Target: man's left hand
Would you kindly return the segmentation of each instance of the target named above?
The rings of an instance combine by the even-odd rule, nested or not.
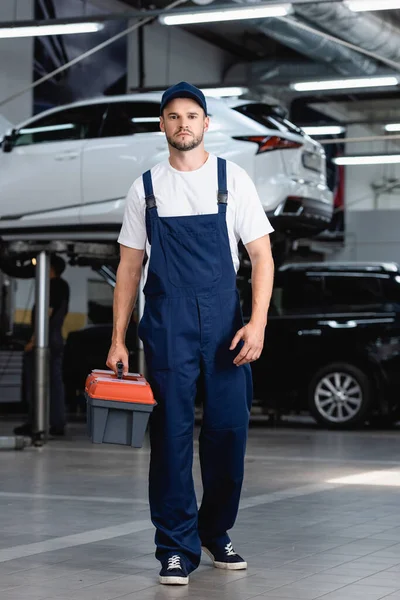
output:
[[[253,362],[260,357],[264,343],[264,335],[265,325],[261,326],[250,322],[238,331],[233,339],[230,350],[234,350],[242,339],[244,343],[242,349],[236,357],[233,362],[237,366],[241,366],[247,363]]]

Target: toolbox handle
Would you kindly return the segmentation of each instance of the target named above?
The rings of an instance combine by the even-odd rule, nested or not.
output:
[[[118,379],[122,379],[123,377],[123,369],[124,367],[123,362],[119,361],[117,363],[117,377]]]

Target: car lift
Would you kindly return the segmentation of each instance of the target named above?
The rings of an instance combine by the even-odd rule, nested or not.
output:
[[[18,237],[6,234],[2,236],[2,251],[8,258],[27,257],[36,258],[36,273],[35,296],[36,309],[35,322],[35,355],[34,366],[35,372],[34,383],[34,415],[32,444],[37,447],[43,446],[48,441],[49,419],[49,291],[50,254],[59,253],[67,254],[70,258],[70,264],[81,265],[91,264],[89,259],[95,259],[101,265],[109,261],[118,259],[118,251],[116,243],[110,241],[116,237],[111,235],[108,242],[74,240],[74,234],[66,235],[67,239],[61,239],[50,241],[45,240],[45,234],[26,235],[24,240],[24,235],[19,233]],[[23,449],[26,444],[25,439],[18,436],[0,437],[0,450]],[[142,341],[137,337],[137,367],[139,372],[145,373],[144,353]],[[141,284],[138,296],[138,319],[142,317],[144,305],[144,296]],[[108,278],[108,282],[113,285],[112,279]],[[86,236],[81,232],[80,238]],[[95,236],[88,233],[89,238]],[[40,235],[41,241],[36,240]],[[97,271],[102,275],[102,270]],[[97,240],[99,235],[95,233]]]

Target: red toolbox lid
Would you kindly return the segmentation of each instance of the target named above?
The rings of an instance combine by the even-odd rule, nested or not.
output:
[[[120,380],[113,371],[108,371],[94,370],[87,378],[85,388],[85,392],[92,398],[114,401],[152,405],[156,404],[150,385],[142,375],[133,373],[129,373]]]

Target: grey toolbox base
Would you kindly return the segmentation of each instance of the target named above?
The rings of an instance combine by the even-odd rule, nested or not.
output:
[[[142,447],[146,429],[150,414],[153,409],[153,405],[96,399],[86,396],[87,402],[87,425],[89,437],[93,443],[105,443],[131,446],[137,448]]]

